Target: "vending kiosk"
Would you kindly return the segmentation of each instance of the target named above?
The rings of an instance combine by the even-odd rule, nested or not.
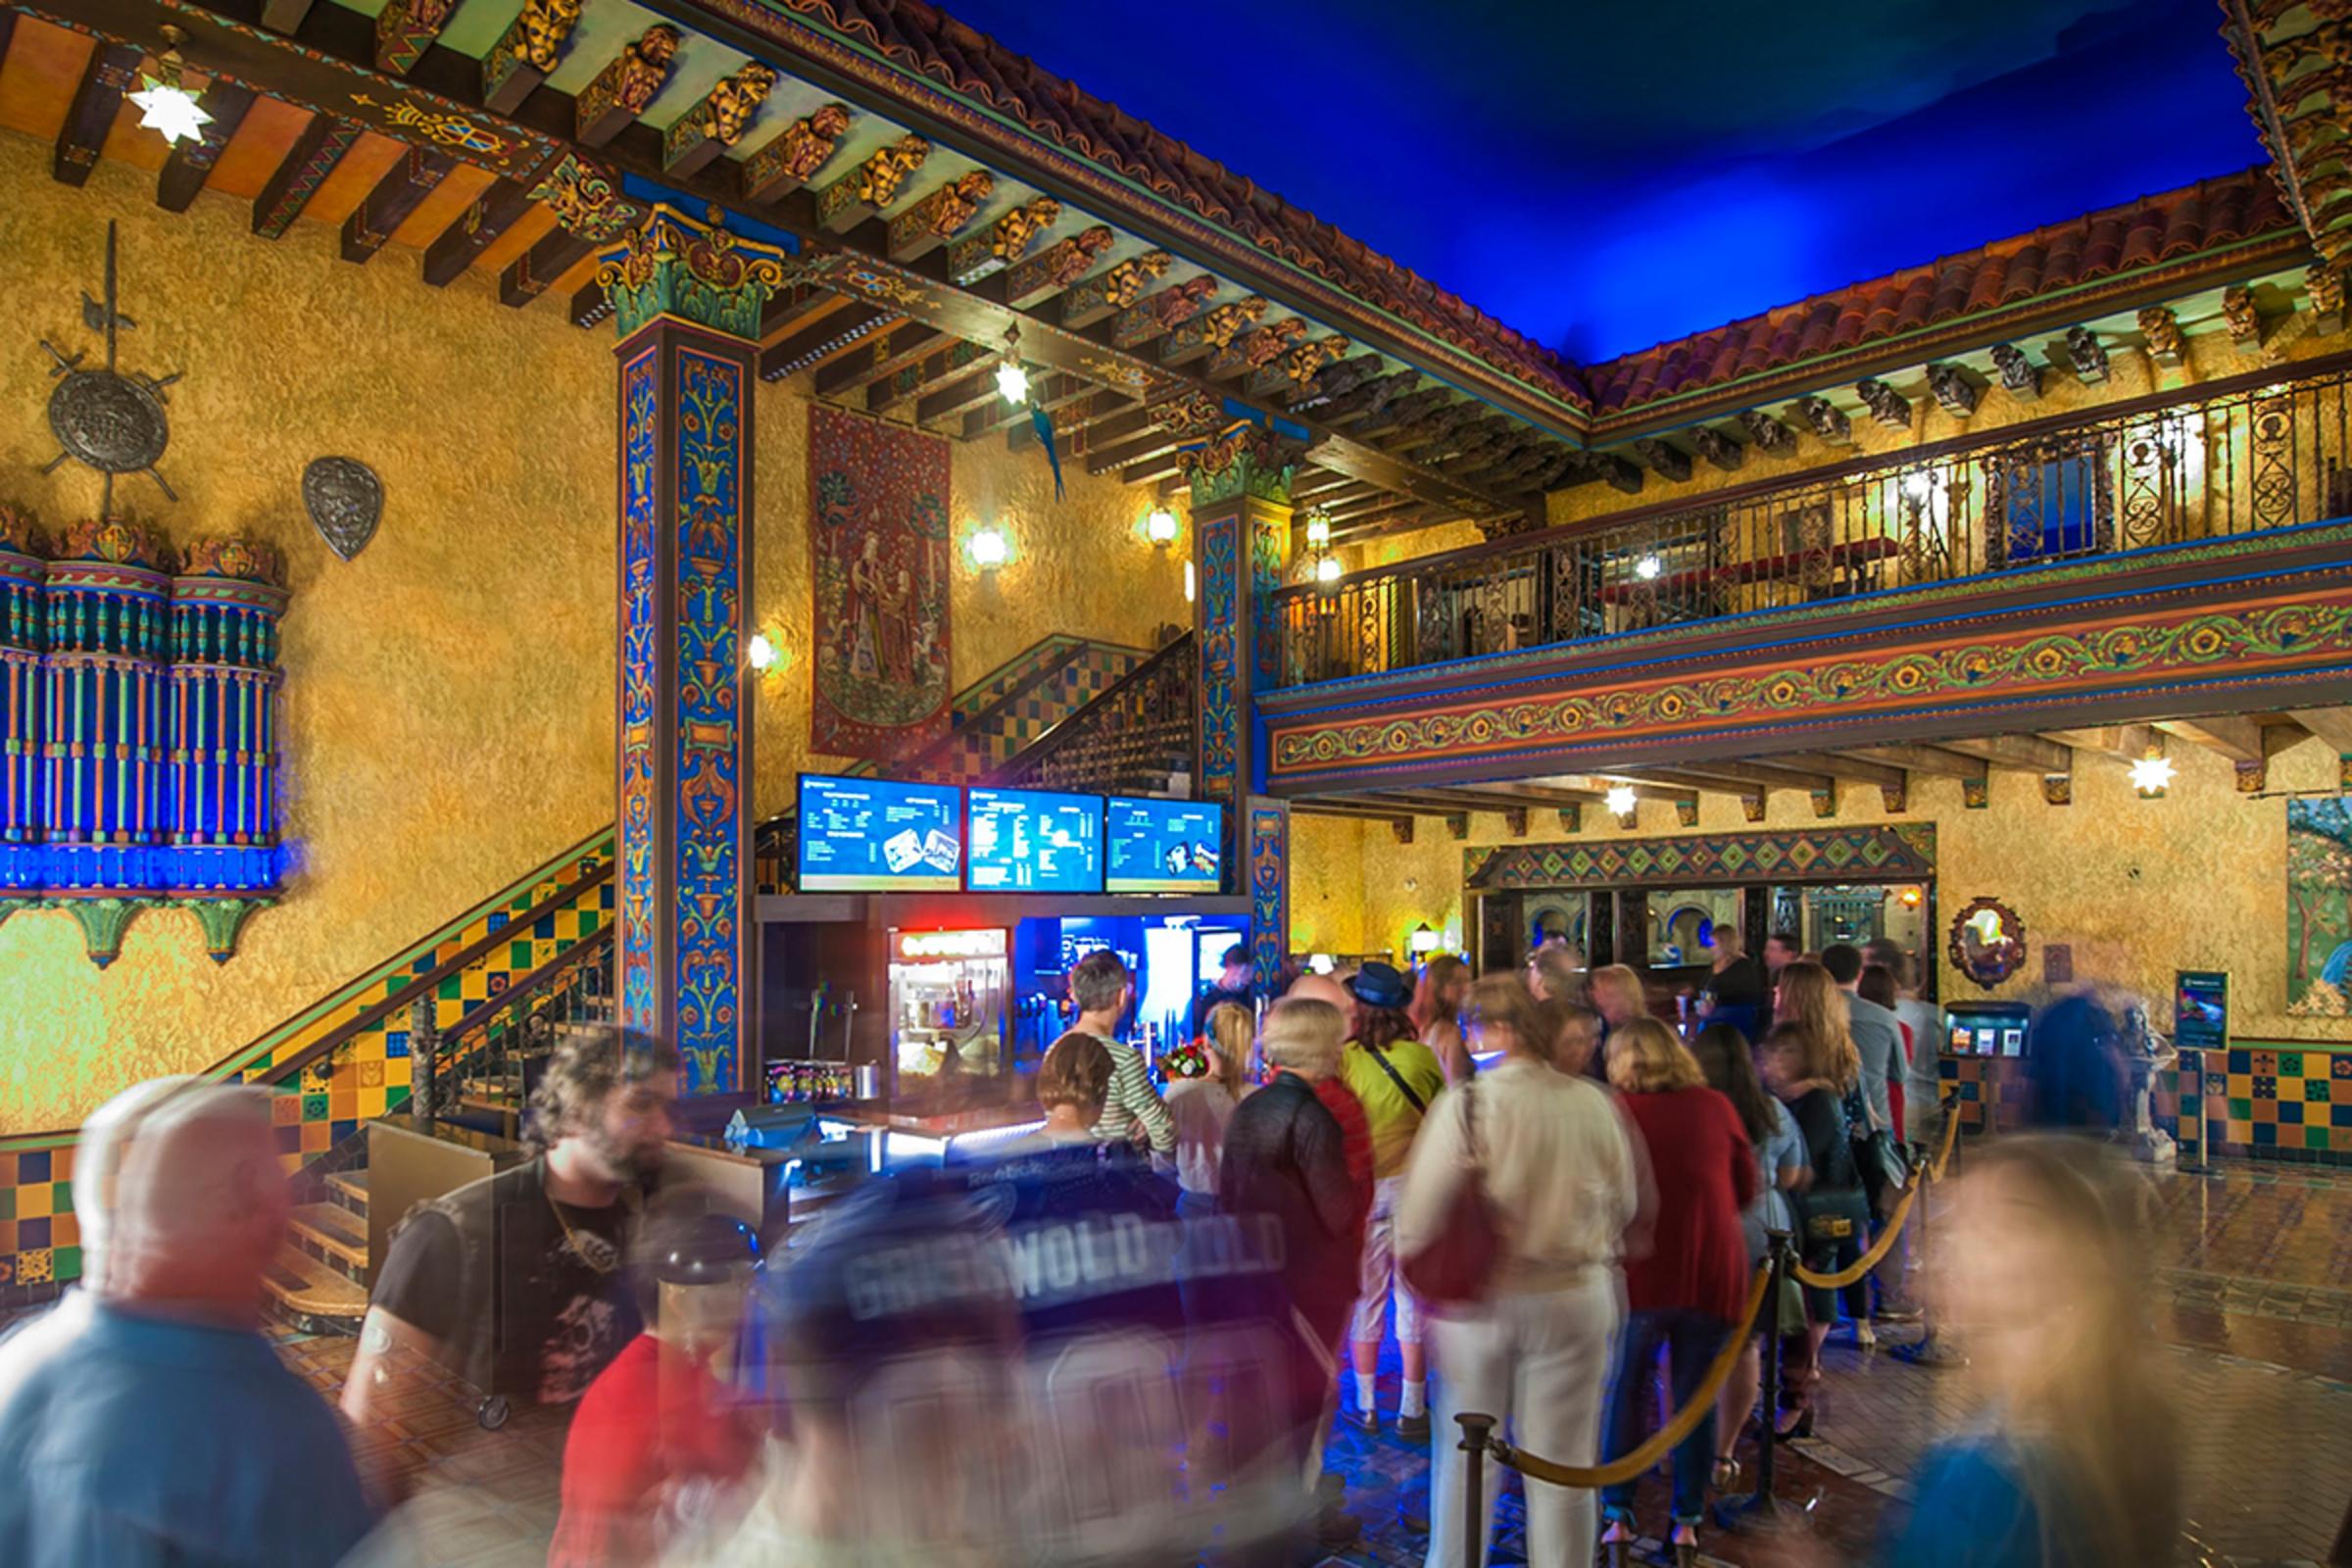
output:
[[[1940,1065],[1942,1079],[1957,1086],[1955,1108],[1964,1131],[2004,1130],[2019,1124],[2026,1085],[2021,1064],[2027,1056],[2033,1012],[2027,1004],[2010,1002],[1952,1003],[1945,1008],[1946,1038]]]

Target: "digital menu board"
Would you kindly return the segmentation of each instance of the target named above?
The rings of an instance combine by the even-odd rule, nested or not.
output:
[[[1102,889],[1102,800],[1096,796],[1046,792],[972,788],[968,793],[966,888],[976,892],[1100,893]]]
[[[1216,803],[1112,797],[1106,801],[1106,891],[1113,894],[1217,892],[1221,884],[1222,807]]]
[[[797,885],[802,892],[955,891],[958,888],[962,855],[962,793],[957,786],[899,782],[881,779],[802,774],[800,778]]]

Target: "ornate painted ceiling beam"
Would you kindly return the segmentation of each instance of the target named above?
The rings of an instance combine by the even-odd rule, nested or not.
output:
[[[435,42],[440,32],[457,8],[458,0],[388,0],[375,18],[374,65],[377,70],[395,77],[407,74]]]
[[[994,367],[989,367],[946,385],[917,399],[915,415],[916,423],[927,425],[956,416],[980,406],[997,395]]]
[[[429,149],[410,147],[345,220],[341,232],[340,253],[344,261],[365,264],[386,243],[397,228],[456,166],[454,159]]]
[[[1947,749],[1984,760],[2000,768],[2041,774],[2064,773],[2073,770],[2072,749],[2033,734],[1946,741],[1942,743]]]
[[[2155,728],[2204,747],[2240,765],[2260,764],[2282,749],[2303,739],[2303,731],[2295,725],[2264,724],[2253,718],[2233,715],[2216,715],[2190,720],[2157,722]]]
[[[1986,760],[1938,746],[1922,744],[1884,744],[1880,745],[1837,748],[1836,756],[1915,772],[1979,781],[1985,775]]]
[[[257,95],[251,88],[232,80],[218,77],[205,88],[199,105],[212,119],[199,137],[181,142],[172,149],[158,177],[157,204],[167,211],[185,212],[205,186],[220,156],[241,123]],[[0,54],[5,54],[5,35],[0,33]]]
[[[817,365],[846,350],[898,319],[891,311],[862,301],[850,301],[847,306],[762,349],[758,369],[762,380],[773,381]]]
[[[1335,544],[1354,543],[1376,538],[1393,531],[1417,527],[1446,518],[1445,513],[1426,504],[1405,502],[1374,513],[1334,524],[1332,538]]]
[[[254,234],[270,239],[281,238],[324,180],[358,139],[363,127],[351,122],[317,114],[293,145],[255,200],[251,223]]]
[[[485,250],[531,210],[534,204],[527,185],[504,177],[495,180],[424,249],[420,275],[428,285],[442,288],[463,274]]]
[[[922,322],[906,321],[892,329],[886,337],[869,338],[854,352],[845,354],[816,370],[814,390],[818,397],[832,398],[857,389],[917,363],[943,341],[944,334]]]
[[[1337,499],[1321,509],[1335,525],[1361,518],[1394,512],[1409,504],[1388,492],[1376,492],[1367,496]]]
[[[121,109],[125,95],[137,85],[136,74],[146,52],[133,45],[101,41],[89,56],[54,146],[51,172],[57,181],[78,187],[85,183]]]
[[[516,308],[529,304],[594,252],[595,244],[559,227],[544,234],[521,256],[511,262],[501,274],[499,292],[501,304]]]
[[[261,16],[262,25],[273,31],[290,36],[299,29],[312,8],[315,0],[264,0]]]
[[[1207,357],[1222,355],[1253,328],[1268,307],[1263,298],[1250,297],[1218,305],[1187,321],[1169,334],[1159,347],[1159,362],[1167,367],[1183,366]]]
[[[993,365],[999,354],[992,346],[964,341],[948,343],[943,333],[939,340],[948,346],[936,349],[913,366],[904,367],[866,386],[866,408],[875,414],[917,397],[969,371],[972,367],[988,361],[991,367],[987,373],[993,384]]]
[[[886,232],[886,252],[894,262],[907,265],[943,245],[967,226],[994,194],[995,177],[984,171],[971,171],[939,186],[889,220]]]

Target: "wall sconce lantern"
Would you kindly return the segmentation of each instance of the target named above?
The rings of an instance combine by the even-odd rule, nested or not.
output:
[[[1335,556],[1325,555],[1316,560],[1314,575],[1316,582],[1320,585],[1327,587],[1337,584],[1343,575],[1341,564]]]
[[[1407,945],[1410,952],[1418,960],[1439,950],[1443,939],[1441,933],[1432,929],[1426,922],[1421,922],[1408,936]]]
[[[1305,520],[1304,535],[1306,546],[1310,551],[1320,553],[1327,550],[1331,536],[1331,525],[1327,515],[1318,508],[1308,513]]]
[[[967,541],[967,552],[973,564],[983,572],[992,572],[1005,564],[1009,556],[1009,545],[1003,531],[993,526],[976,531]]]
[[[1164,549],[1175,542],[1178,531],[1177,518],[1171,511],[1164,507],[1154,507],[1146,517],[1146,535],[1153,545]]]

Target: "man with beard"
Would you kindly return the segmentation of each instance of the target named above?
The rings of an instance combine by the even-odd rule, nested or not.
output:
[[[420,1358],[456,1372],[482,1393],[538,1404],[571,1404],[645,1325],[621,1268],[646,1180],[659,1165],[677,1091],[678,1058],[672,1047],[637,1032],[607,1027],[574,1032],[558,1048],[531,1101],[522,1143],[531,1157],[419,1207],[393,1233],[340,1403],[357,1429],[368,1430]]]

